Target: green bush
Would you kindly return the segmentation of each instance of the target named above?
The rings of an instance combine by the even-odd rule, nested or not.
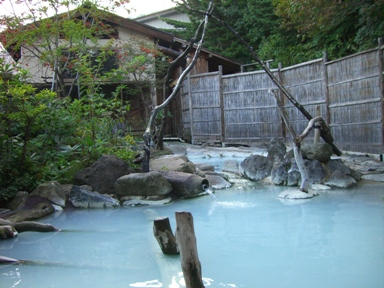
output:
[[[31,85],[26,83],[27,72],[17,70],[14,66],[6,64],[0,59],[0,199],[8,200],[21,190],[30,192],[38,185],[43,182],[56,180],[62,183],[70,183],[77,171],[89,165],[104,154],[113,154],[131,163],[135,155],[130,147],[134,144],[131,136],[121,137],[112,131],[112,126],[123,120],[130,107],[116,96],[108,99],[102,93],[85,94],[81,99],[57,98],[55,93],[48,90],[39,91]]]

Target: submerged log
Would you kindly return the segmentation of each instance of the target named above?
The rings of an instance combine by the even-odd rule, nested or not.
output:
[[[41,202],[36,205],[31,209],[18,211],[14,214],[7,218],[8,221],[15,222],[19,222],[38,219],[49,215],[54,213],[55,210],[53,206],[49,203],[45,202]]]
[[[172,231],[168,217],[159,217],[154,220],[153,232],[156,239],[163,253],[163,254],[170,255],[175,255],[179,254],[178,248],[175,236],[173,235]]]
[[[61,230],[55,227],[50,224],[46,223],[42,223],[30,221],[24,221],[22,222],[18,222],[13,224],[13,226],[19,233],[28,231],[35,232],[56,232]]]
[[[14,227],[10,225],[4,225],[0,226],[0,239],[8,239],[17,237],[18,233]]]
[[[209,182],[208,180],[197,175],[182,172],[170,171],[157,171],[165,177],[172,186],[173,190],[171,191],[178,196],[186,198],[189,197],[194,197],[200,194],[209,188]]]
[[[201,266],[198,256],[195,233],[192,214],[188,212],[176,212],[176,221],[177,225],[176,232],[176,239],[177,239],[180,252],[181,264],[185,282],[186,288],[199,288],[204,287],[202,279]]]
[[[31,221],[13,222],[7,220],[1,219],[0,220],[0,230],[1,238],[5,239],[8,238],[12,238],[16,237],[18,233],[29,231],[32,232],[56,232],[61,230],[47,223],[43,223]],[[16,233],[10,233],[11,231],[9,227],[10,227],[16,231]],[[2,237],[5,236],[8,235],[8,237]]]

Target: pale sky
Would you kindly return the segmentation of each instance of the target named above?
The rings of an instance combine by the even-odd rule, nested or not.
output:
[[[132,10],[130,14],[124,13],[126,12],[119,13],[117,9],[115,13],[125,17],[133,18],[153,13],[159,11],[165,10],[175,6],[175,4],[170,0],[131,0],[127,7]],[[0,15],[6,15],[12,14],[12,9],[10,3],[15,3],[15,0],[4,0],[0,2]],[[18,10],[23,9],[23,6],[19,6],[13,5]]]
[[[136,11],[132,11],[129,17],[132,18],[141,16],[168,9],[175,6],[175,2],[174,4],[171,0],[130,0],[130,2],[129,6],[135,9],[136,9]]]

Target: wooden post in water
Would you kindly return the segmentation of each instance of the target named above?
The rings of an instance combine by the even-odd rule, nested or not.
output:
[[[163,253],[163,254],[170,255],[174,255],[179,254],[178,248],[175,236],[173,234],[168,217],[157,217],[154,221],[153,232],[156,239]]]
[[[186,286],[188,288],[203,288],[204,286],[202,280],[201,266],[200,262],[198,258],[197,247],[192,214],[188,212],[175,212],[177,225],[176,232],[176,237],[178,245],[180,252],[181,264]]]

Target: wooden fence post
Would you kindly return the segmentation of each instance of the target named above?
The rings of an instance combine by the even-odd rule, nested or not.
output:
[[[179,254],[178,248],[175,236],[173,234],[168,217],[157,217],[154,221],[153,232],[156,239],[163,253],[163,254],[170,255],[174,255]]]
[[[326,63],[328,62],[328,55],[326,51],[324,51],[323,54],[323,66],[324,72],[323,70],[324,75],[325,97],[325,107],[326,121],[328,124],[328,126],[331,126],[330,111],[329,102],[329,98],[328,79],[328,74],[327,67]]]
[[[190,72],[187,76],[188,86],[188,97],[190,121],[190,126],[191,140],[191,144],[194,144],[194,140],[193,121],[193,113],[192,100],[191,83],[191,77]]]
[[[218,68],[219,87],[219,91],[220,107],[221,126],[221,141],[223,148],[225,145],[226,138],[225,135],[225,129],[224,102],[222,77],[223,73],[223,69],[221,65]]]
[[[278,64],[278,79],[282,85],[284,85],[283,76],[283,72],[281,71],[283,67],[282,63],[280,61]],[[285,123],[283,117],[281,119],[282,135],[284,143],[286,142],[287,134]],[[285,104],[285,99],[284,95],[280,89],[279,92],[279,98],[284,108]],[[279,108],[277,106],[277,108],[279,112]]]
[[[381,130],[382,136],[381,134],[381,139],[382,141],[381,146],[382,150],[380,154],[380,160],[383,161],[384,149],[384,75],[383,77],[384,69],[383,48],[384,42],[382,37],[381,37],[379,38],[378,39],[378,52],[379,74],[380,83],[381,103],[381,126],[382,124]]]
[[[315,130],[314,135],[314,143],[318,143],[320,140],[320,127],[317,127],[316,125],[314,132]],[[315,118],[319,117],[321,116],[320,105],[316,105],[316,113]]]
[[[202,280],[201,266],[200,262],[198,258],[197,247],[192,214],[188,212],[175,212],[177,225],[176,232],[176,237],[178,244],[180,252],[181,264],[185,282],[187,288],[203,288],[204,286]]]

